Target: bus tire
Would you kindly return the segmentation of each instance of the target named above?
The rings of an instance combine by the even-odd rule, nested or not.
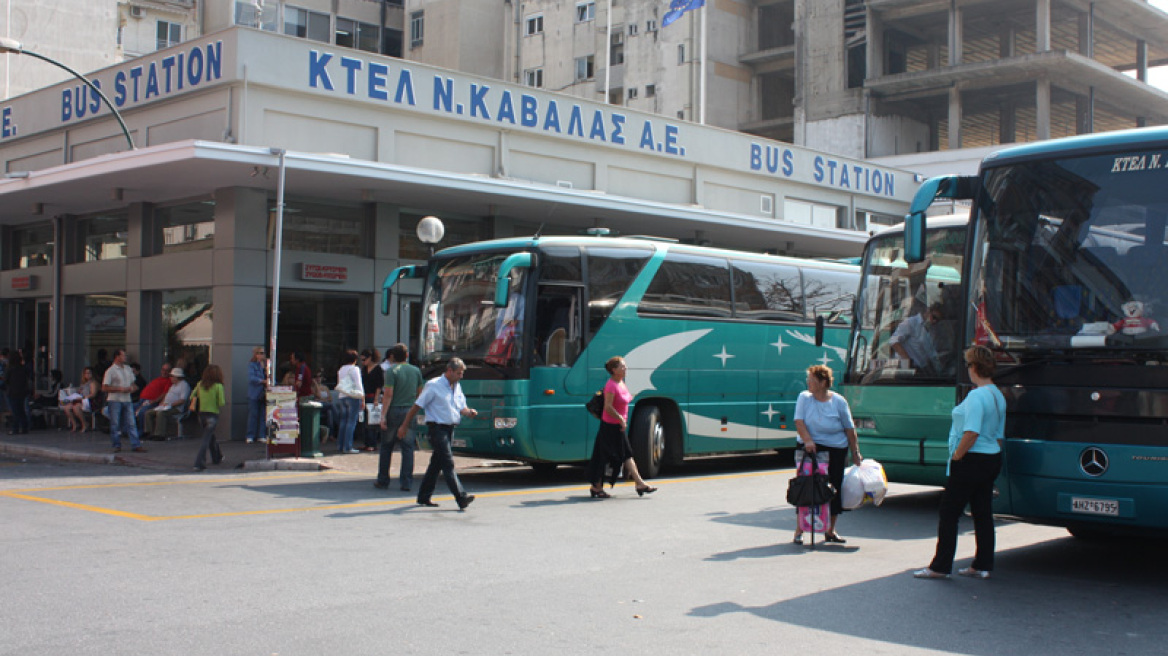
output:
[[[666,431],[661,410],[654,405],[644,409],[640,409],[636,412],[629,436],[637,468],[642,477],[646,479],[653,478],[659,475],[666,452]]]
[[[558,463],[548,462],[531,462],[530,465],[533,471],[537,476],[544,477],[548,477],[552,476],[558,467]]]

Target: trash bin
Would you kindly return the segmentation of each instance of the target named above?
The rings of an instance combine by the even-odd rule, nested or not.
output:
[[[316,457],[323,457],[324,453],[320,451],[319,434],[319,426],[322,404],[312,400],[306,400],[299,403],[299,430],[301,450],[301,457],[311,458]]]

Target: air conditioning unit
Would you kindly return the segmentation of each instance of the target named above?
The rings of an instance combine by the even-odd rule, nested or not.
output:
[[[135,5],[129,5],[129,13],[130,17],[137,19],[143,18],[145,14],[143,7]]]

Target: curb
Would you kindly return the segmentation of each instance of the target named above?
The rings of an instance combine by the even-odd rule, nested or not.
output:
[[[115,454],[96,454],[71,451],[56,448],[4,443],[0,443],[0,454],[14,456],[40,458],[65,462],[73,462],[95,464],[119,464]]]
[[[332,468],[326,463],[315,459],[295,458],[287,458],[283,459],[268,459],[243,461],[243,471],[319,471]]]

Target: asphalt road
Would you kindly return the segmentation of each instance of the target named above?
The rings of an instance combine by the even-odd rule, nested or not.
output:
[[[1168,579],[1161,542],[1129,540],[1089,544],[1057,529],[999,522],[997,571],[993,580],[916,581],[909,572],[928,563],[934,546],[936,489],[894,485],[884,506],[847,513],[839,523],[848,544],[806,548],[789,544],[795,513],[782,499],[789,472],[772,459],[722,459],[687,467],[683,475],[658,479],[659,493],[639,499],[629,484],[618,485],[611,500],[590,500],[577,467],[541,479],[526,469],[486,469],[463,473],[464,484],[479,499],[460,513],[440,482],[436,508],[416,507],[410,494],[373,490],[368,477],[341,473],[169,474],[124,468],[0,460],[0,552],[5,576],[0,606],[0,654],[597,654],[764,654],[809,652],[829,654],[1159,654],[1168,638]],[[958,552],[960,566],[972,555],[972,535],[963,533]]]

